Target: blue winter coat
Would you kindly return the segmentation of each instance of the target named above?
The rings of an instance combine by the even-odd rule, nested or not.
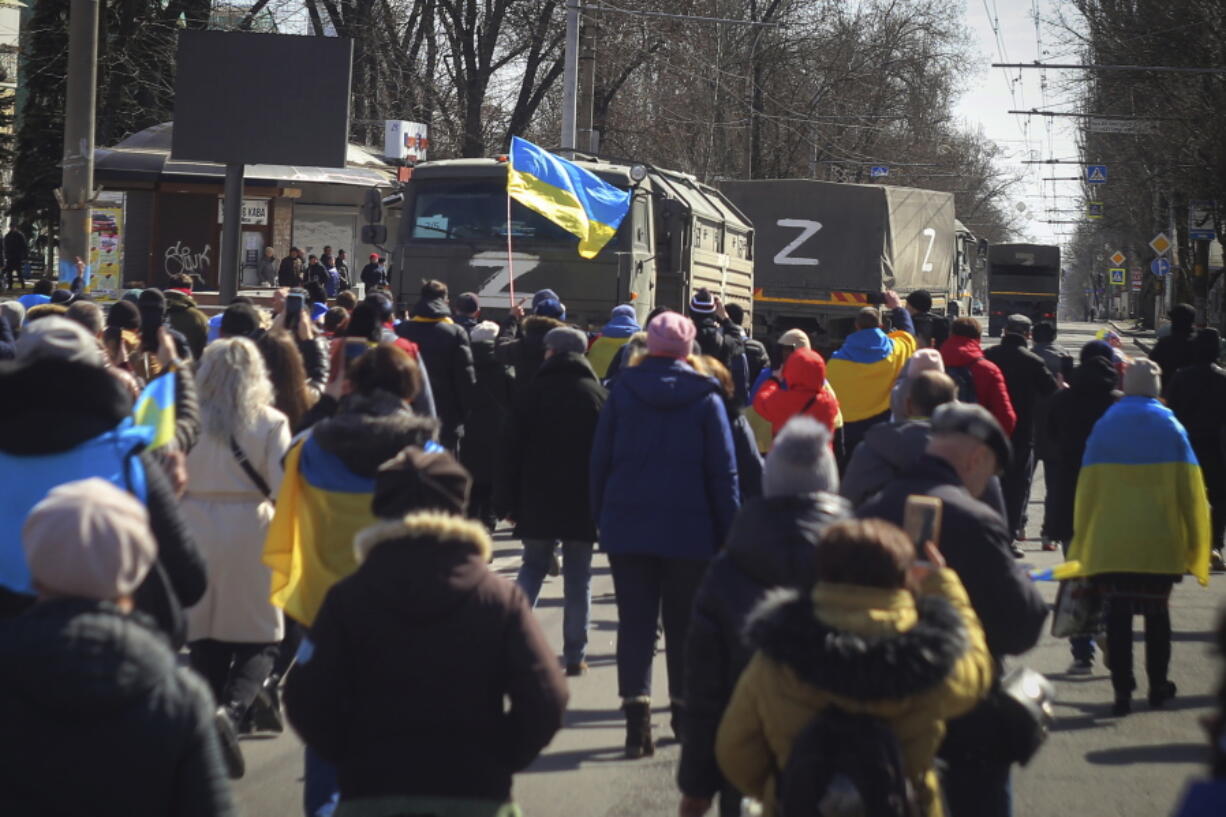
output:
[[[611,554],[644,554],[671,558],[710,559],[722,545],[740,503],[735,452],[730,426],[717,381],[698,373],[681,360],[651,356],[637,366],[622,371],[600,415],[592,450],[590,491],[602,549]]]

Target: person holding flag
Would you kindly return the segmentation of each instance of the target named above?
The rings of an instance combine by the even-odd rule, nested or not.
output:
[[[183,608],[195,604],[206,591],[205,563],[183,520],[175,494],[157,457],[158,445],[174,437],[174,378],[157,378],[141,397],[143,422],[133,421],[131,398],[121,382],[104,367],[103,353],[94,337],[74,322],[53,315],[29,325],[17,343],[17,360],[0,363],[0,394],[21,397],[0,402],[0,618],[16,615],[34,603],[35,587],[20,542],[22,520],[56,486],[97,476],[131,493],[147,507],[157,547],[157,563],[133,593],[136,608],[151,616],[176,649],[186,641],[186,630]]]

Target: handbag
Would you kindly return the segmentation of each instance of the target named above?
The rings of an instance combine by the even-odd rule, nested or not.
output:
[[[250,462],[232,435],[230,441],[231,452],[242,469],[249,479],[268,501],[275,505],[275,499],[267,483]]]
[[[1025,666],[1019,666],[1007,673],[989,696],[994,697],[1000,718],[1000,738],[1006,759],[1024,766],[1030,761],[1047,739],[1054,717],[1053,705],[1055,694],[1054,687],[1045,676]]]
[[[1055,603],[1051,632],[1055,638],[1064,638],[1093,635],[1102,630],[1103,596],[1088,578],[1078,578],[1062,581],[1059,586]]]

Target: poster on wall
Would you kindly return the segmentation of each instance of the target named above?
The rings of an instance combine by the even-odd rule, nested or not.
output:
[[[102,192],[91,209],[88,269],[84,289],[100,299],[116,299],[122,288],[122,266],[124,211],[124,194],[120,192]]]

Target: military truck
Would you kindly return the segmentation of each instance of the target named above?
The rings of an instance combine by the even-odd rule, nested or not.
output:
[[[756,236],[755,305],[755,335],[773,337],[794,326],[811,333],[820,349],[834,349],[854,328],[855,315],[867,304],[878,303],[881,291],[892,288],[902,295],[921,288],[931,292],[934,312],[969,315],[974,238],[967,231],[957,236],[953,194],[892,186],[844,184],[806,180],[721,181],[720,188],[753,223]]]
[[[988,251],[989,335],[995,338],[1002,333],[1008,315],[1023,314],[1035,322],[1043,321],[1056,322],[1060,292],[1060,248],[1056,246],[1025,244],[1001,244],[991,246]]]
[[[403,188],[402,213],[392,261],[390,282],[398,300],[411,305],[416,299],[423,279],[435,278],[446,282],[454,295],[467,290],[479,294],[484,315],[498,317],[511,305],[512,282],[515,302],[529,299],[537,289],[555,289],[567,308],[568,320],[582,326],[601,327],[616,304],[633,303],[641,322],[655,305],[665,305],[680,310],[688,304],[692,291],[704,287],[753,313],[753,230],[748,220],[717,190],[688,175],[650,166],[583,156],[576,162],[615,186],[634,192],[631,207],[613,239],[591,260],[578,255],[576,237],[517,202],[506,200],[507,166],[505,158],[440,160],[417,165]]]

